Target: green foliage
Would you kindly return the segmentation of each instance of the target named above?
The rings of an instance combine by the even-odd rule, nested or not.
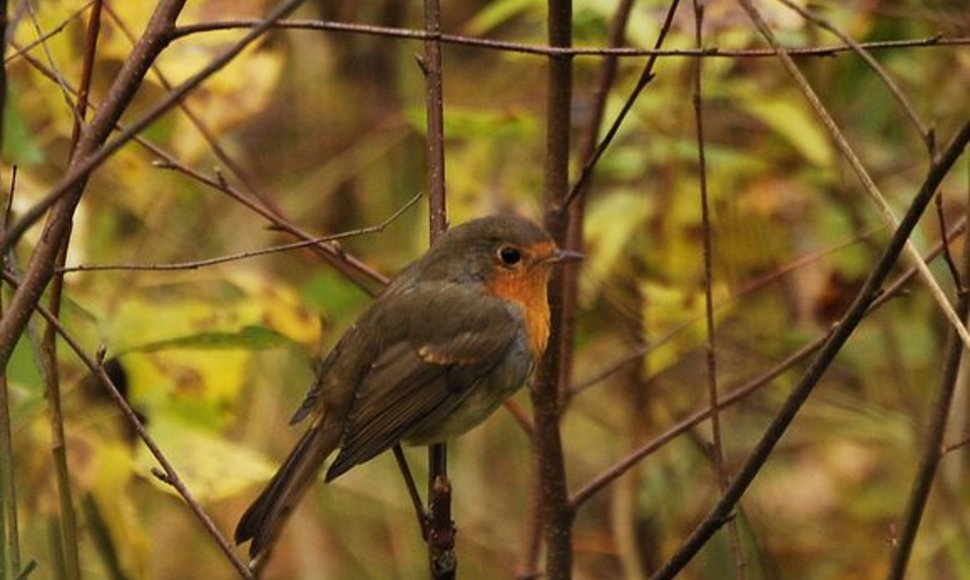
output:
[[[312,379],[312,365],[369,304],[368,293],[307,249],[189,271],[139,270],[78,272],[67,276],[61,318],[90,355],[102,345],[123,371],[126,395],[167,457],[222,530],[228,531],[300,433],[286,424]],[[691,57],[665,57],[594,171],[586,197],[574,384],[582,383],[642,348],[645,354],[568,398],[562,430],[571,492],[708,402],[702,229]],[[701,59],[719,387],[723,395],[825,332],[839,317],[888,237],[877,213],[806,102],[774,58],[713,56]],[[426,191],[424,77],[412,60],[420,42],[344,32],[277,31],[185,99],[185,105],[242,172],[236,175],[183,110],[166,114],[142,135],[188,167],[233,186],[246,200],[316,236],[379,223],[418,191]],[[940,374],[946,329],[923,288],[915,285],[860,327],[745,497],[738,512],[750,578],[865,578],[885,576],[888,549],[900,522]],[[132,578],[228,577],[229,567],[168,486],[151,473],[158,464],[63,342],[58,345],[73,493],[100,509],[119,566]],[[444,51],[448,204],[452,223],[501,210],[542,218],[547,63],[544,57],[446,44]],[[293,237],[229,197],[175,170],[155,167],[156,155],[128,144],[93,175],[77,214],[67,264],[160,264],[198,260],[290,242]],[[710,423],[702,423],[659,450],[576,512],[576,578],[636,578],[657,568],[719,496],[709,455]],[[265,576],[279,578],[424,577],[425,550],[395,463],[381,456],[330,486],[317,485],[290,522]],[[451,447],[459,564],[463,578],[513,578],[527,543],[533,448],[508,413],[501,412]],[[895,208],[904,209],[924,177],[928,154],[897,103],[861,58],[845,54],[796,60]],[[54,187],[66,166],[73,121],[60,88],[17,57],[10,61],[3,141],[4,188],[14,163],[20,170],[13,208],[19,215]],[[35,344],[22,337],[8,366],[24,554],[49,575],[46,521],[56,513],[48,408]],[[874,51],[941,144],[966,117],[970,59],[963,45]],[[946,454],[910,563],[912,578],[968,577],[966,449]],[[968,36],[961,2],[809,5],[858,41]],[[546,43],[544,2],[501,0],[445,4],[445,31],[536,45]],[[741,465],[804,367],[796,365],[721,415],[728,472]],[[341,248],[377,272],[391,275],[420,254],[428,242],[426,200],[381,233],[342,241]],[[157,64],[173,85],[198,71],[242,33],[237,30],[187,36],[172,43]],[[308,7],[303,17],[420,28],[420,4],[335,2]],[[728,50],[764,47],[735,2],[705,2],[704,45]],[[132,47],[123,29],[105,15],[92,82],[92,101],[99,104]],[[619,1],[577,0],[574,5],[575,45],[603,47]],[[800,48],[837,42],[778,3],[758,3],[783,42]],[[574,58],[573,119],[577,143],[587,129],[602,59]],[[49,40],[48,49],[71,88],[79,82],[85,38],[83,17]],[[270,3],[189,2],[181,23],[260,17]],[[669,3],[635,2],[626,33],[629,46],[652,46]],[[722,578],[735,564],[726,536],[719,535],[684,574],[689,578]],[[623,58],[607,100],[605,122],[612,123],[640,75],[644,58]],[[942,189],[944,211],[951,226],[966,210],[966,159]],[[108,577],[91,525],[81,524],[84,577]],[[51,30],[84,4],[77,0],[36,2],[41,28]],[[112,8],[135,36],[143,30],[154,2],[113,2]],[[665,48],[694,46],[691,4],[682,2]],[[121,124],[136,118],[168,91],[152,72]],[[913,239],[924,250],[940,238],[936,220],[927,218]],[[966,437],[966,404],[955,409],[948,443]],[[24,18],[10,35],[21,47],[37,38]],[[37,229],[16,249],[21,269],[39,233]],[[407,452],[423,490],[424,451]],[[934,265],[936,275],[951,293],[948,270]],[[958,261],[964,244],[951,244]]]

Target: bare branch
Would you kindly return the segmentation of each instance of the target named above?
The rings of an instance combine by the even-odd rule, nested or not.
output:
[[[633,58],[646,56],[669,57],[690,57],[761,58],[775,56],[774,51],[769,49],[722,49],[714,46],[701,49],[667,49],[572,47],[561,47],[529,44],[470,37],[451,34],[440,34],[441,43],[470,46],[493,50],[542,56],[607,57]],[[342,32],[411,40],[426,40],[430,34],[422,30],[317,20],[282,20],[275,26],[282,28]],[[882,50],[904,48],[959,46],[970,45],[970,38],[936,36],[914,39],[869,42],[858,45],[867,50]],[[253,27],[258,21],[249,19],[237,19],[224,21],[195,23],[178,27],[173,34],[173,38],[181,38],[189,35],[229,29],[243,29]],[[853,51],[853,47],[843,44],[827,46],[789,48],[791,55],[827,57]]]
[[[382,232],[422,198],[420,191],[380,224],[375,225],[312,239],[262,249],[243,252],[201,260],[164,264],[96,264],[86,265],[82,264],[58,269],[58,273],[68,273],[98,271],[157,271],[192,270],[265,255],[284,252],[308,247],[352,237]]]
[[[187,488],[175,469],[147,431],[135,412],[109,376],[101,363],[88,355],[73,336],[64,328],[55,315],[43,306],[38,304],[36,310],[56,331],[105,389],[108,395],[114,402],[162,468],[163,476],[162,481],[172,486],[185,502],[242,578],[252,579],[253,575],[236,554],[234,550],[199,503]],[[2,274],[3,280],[17,287],[22,282],[5,270]]]
[[[911,203],[892,239],[873,268],[852,304],[825,343],[787,399],[727,491],[677,551],[654,576],[655,580],[673,578],[693,557],[724,522],[756,476],[798,412],[839,352],[881,292],[881,287],[904,248],[908,239],[939,185],[970,141],[970,122],[967,122],[930,168],[927,177]]]

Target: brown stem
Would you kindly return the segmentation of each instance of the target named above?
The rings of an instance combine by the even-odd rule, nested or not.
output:
[[[441,8],[439,0],[424,0],[425,52],[418,62],[425,77],[426,89],[427,145],[427,177],[429,193],[430,240],[432,244],[448,229],[446,199],[443,100],[442,56],[440,39],[441,29]],[[447,444],[439,443],[428,447],[428,503],[427,538],[430,572],[433,579],[454,579],[456,574],[457,561],[454,549],[455,543],[455,527],[451,517],[452,488],[447,475]]]
[[[100,352],[97,360],[90,357],[71,334],[64,328],[55,315],[39,303],[35,309],[54,329],[103,387],[149,450],[161,466],[162,480],[173,487],[186,503],[205,529],[213,539],[242,578],[248,579],[253,577],[246,565],[239,559],[234,550],[199,503],[187,488],[177,472],[146,429],[137,414],[106,372],[103,365]],[[23,282],[6,271],[2,271],[2,279],[17,288]]]
[[[880,293],[880,288],[892,269],[938,186],[970,141],[970,122],[967,122],[931,167],[925,180],[909,207],[888,245],[873,268],[844,317],[835,327],[818,354],[791,393],[726,492],[678,550],[654,576],[655,580],[673,578],[693,557],[709,539],[731,516],[731,511],[754,479],[804,403]]]
[[[634,58],[647,56],[676,57],[766,58],[776,55],[771,49],[722,49],[714,46],[702,49],[667,49],[626,47],[622,48],[566,47],[528,44],[448,34],[440,34],[441,43],[478,47],[485,49],[541,56],[608,57]],[[318,20],[282,20],[275,25],[280,28],[332,31],[413,40],[423,40],[429,37],[427,31],[403,28]],[[867,50],[888,50],[902,48],[955,46],[970,45],[970,38],[935,36],[925,38],[866,42],[858,45]],[[214,22],[202,22],[178,27],[172,37],[179,38],[194,34],[223,30],[252,28],[260,21],[248,19],[237,19]],[[850,45],[815,46],[789,49],[789,54],[801,56],[829,57],[855,50]]]
[[[723,494],[728,487],[730,478],[724,460],[717,374],[717,347],[713,295],[713,239],[708,188],[702,92],[702,59],[695,59],[693,69],[694,91],[692,97],[695,120],[698,160],[698,177],[699,181],[703,246],[703,276],[705,303],[705,316],[707,340],[705,351],[712,437],[711,452],[719,490]],[[741,544],[737,518],[732,518],[728,524],[729,543],[735,566],[735,577],[739,580],[746,578],[746,560]],[[704,9],[698,0],[693,0],[695,48],[702,48]]]
[[[891,580],[900,580],[905,577],[906,569],[939,464],[945,454],[943,443],[964,352],[963,345],[952,328],[948,334],[947,348],[940,387],[927,422],[928,429],[923,444],[923,449],[908,501],[902,526],[891,556],[891,566],[887,577]],[[965,289],[965,280],[970,270],[970,253],[966,248],[963,253],[962,276],[957,274],[956,283],[960,290],[956,310],[962,321],[966,320],[970,311],[970,296]],[[947,240],[942,240],[945,248]]]
[[[563,310],[566,279],[562,271],[553,273],[548,295],[552,325],[547,349],[538,366],[531,393],[535,423],[535,448],[538,464],[539,484],[546,548],[546,576],[557,579],[569,579],[572,572],[572,531],[573,513],[569,506],[566,477],[560,430],[560,376],[565,348],[563,326],[570,324],[574,313]],[[572,68],[572,58],[568,56],[551,56],[548,61],[546,143],[543,202],[545,213],[544,225],[559,246],[564,246],[567,241],[568,220],[562,210],[568,186]],[[550,46],[566,47],[571,45],[572,8],[570,0],[550,0],[548,7],[548,38]]]
[[[66,572],[69,578],[80,578],[77,517],[74,506],[63,420],[59,365],[57,359],[56,331],[48,324],[42,336],[40,352],[46,386],[46,398],[50,409],[51,445],[59,503],[59,513],[58,517]],[[89,15],[86,44],[82,66],[81,81],[77,100],[73,107],[75,111],[71,145],[68,160],[69,164],[77,148],[87,110],[88,95],[96,53],[97,41],[100,29],[101,1],[96,0]],[[53,275],[49,291],[48,308],[54,316],[59,316],[63,289],[63,275]],[[72,227],[69,223],[60,241],[60,248],[56,257],[56,267],[61,268],[65,261],[71,237]]]
[[[587,157],[579,177],[566,198],[563,208],[568,208],[573,201],[585,191],[585,182],[590,176],[594,167],[612,142],[624,120],[642,91],[653,78],[653,70],[658,58],[658,54],[651,54],[647,61],[635,86],[626,100],[621,110],[592,154]],[[654,46],[655,50],[661,47],[672,24],[673,18],[680,0],[672,0]]]
[[[578,510],[594,495],[609,485],[645,458],[661,448],[678,436],[683,434],[710,416],[711,408],[707,407],[690,415],[669,428],[663,433],[632,452],[596,477],[573,494],[571,501],[574,510]],[[726,396],[719,399],[719,408],[723,409],[733,405],[771,381],[786,371],[805,360],[823,346],[830,333],[826,333],[748,381],[728,392]],[[897,295],[918,274],[914,266],[896,278],[874,302],[872,306],[867,312],[867,316]],[[941,244],[952,240],[966,231],[967,220],[963,219],[950,230],[943,241],[927,254],[926,259],[928,262],[941,254]],[[645,349],[639,352],[641,357],[646,353]]]

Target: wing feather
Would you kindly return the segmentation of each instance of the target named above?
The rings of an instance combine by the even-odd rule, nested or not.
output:
[[[355,465],[374,457],[421,427],[435,424],[451,413],[502,360],[516,338],[520,326],[507,307],[499,300],[483,300],[482,296],[454,286],[445,289],[435,288],[433,292],[415,292],[408,296],[412,301],[426,301],[396,311],[418,313],[413,319],[398,321],[407,325],[397,341],[384,347],[356,389],[354,402],[348,415],[340,452],[326,473],[329,482]],[[434,311],[438,300],[446,300],[449,308],[441,312],[455,313],[446,319],[436,320],[426,315]]]

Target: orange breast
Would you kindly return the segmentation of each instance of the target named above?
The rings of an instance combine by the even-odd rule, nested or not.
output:
[[[488,292],[501,298],[518,303],[524,311],[529,347],[537,361],[542,357],[548,341],[550,322],[550,315],[547,296],[547,288],[550,271],[548,267],[538,266],[522,271],[500,272],[485,286]]]

